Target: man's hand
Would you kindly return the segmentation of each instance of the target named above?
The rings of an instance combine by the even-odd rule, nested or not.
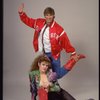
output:
[[[70,56],[71,60],[72,58],[77,62],[79,59],[79,55],[75,54],[73,55]]]
[[[70,58],[75,60],[76,62],[81,59],[84,58],[86,58],[86,56],[82,54],[78,54],[74,53],[76,54],[70,56]]]
[[[23,3],[19,6],[18,11],[20,14],[23,13],[24,9],[24,3]]]

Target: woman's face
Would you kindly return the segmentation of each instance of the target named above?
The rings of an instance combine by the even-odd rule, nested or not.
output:
[[[47,62],[43,61],[44,62],[38,63],[38,64],[40,72],[44,73],[48,70],[49,64]]]

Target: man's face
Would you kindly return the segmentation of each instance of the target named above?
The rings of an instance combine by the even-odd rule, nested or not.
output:
[[[48,14],[45,15],[46,23],[49,24],[54,20],[54,15]]]

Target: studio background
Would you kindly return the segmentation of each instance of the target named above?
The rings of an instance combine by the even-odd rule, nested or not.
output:
[[[61,79],[59,81],[60,84],[62,88],[63,88],[67,91],[78,100],[87,100],[90,98],[92,98],[96,100],[99,100],[98,96],[98,70],[99,65],[98,60],[99,60],[98,55],[99,57],[98,48],[98,38],[99,34],[98,30],[98,24],[99,20],[98,19],[99,13],[98,9],[99,1],[97,0],[4,0],[3,3],[3,100],[31,100],[29,82],[28,76],[28,72],[30,68],[30,66],[33,60],[36,55],[34,51],[34,49],[32,45],[33,34],[34,30],[21,22],[18,13],[18,8],[22,2],[23,3],[25,4],[25,11],[27,15],[33,18],[44,17],[43,14],[44,9],[48,6],[53,7],[55,11],[56,14],[55,19],[60,25],[62,25],[66,32],[71,42],[76,49],[77,53],[82,53],[86,55],[86,59],[80,60],[70,72],[65,76]],[[61,61],[62,65],[66,62],[69,57],[69,54],[66,54],[65,51],[62,51],[61,56]]]

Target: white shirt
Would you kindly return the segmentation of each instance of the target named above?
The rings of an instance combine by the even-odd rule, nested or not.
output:
[[[46,53],[51,52],[51,47],[49,35],[49,27],[47,27],[43,35],[43,44],[42,43],[42,35],[44,28],[45,30],[46,25],[44,25],[44,26],[40,32],[38,40],[39,45],[38,43],[39,52],[43,51],[43,45],[44,43],[44,49]]]

